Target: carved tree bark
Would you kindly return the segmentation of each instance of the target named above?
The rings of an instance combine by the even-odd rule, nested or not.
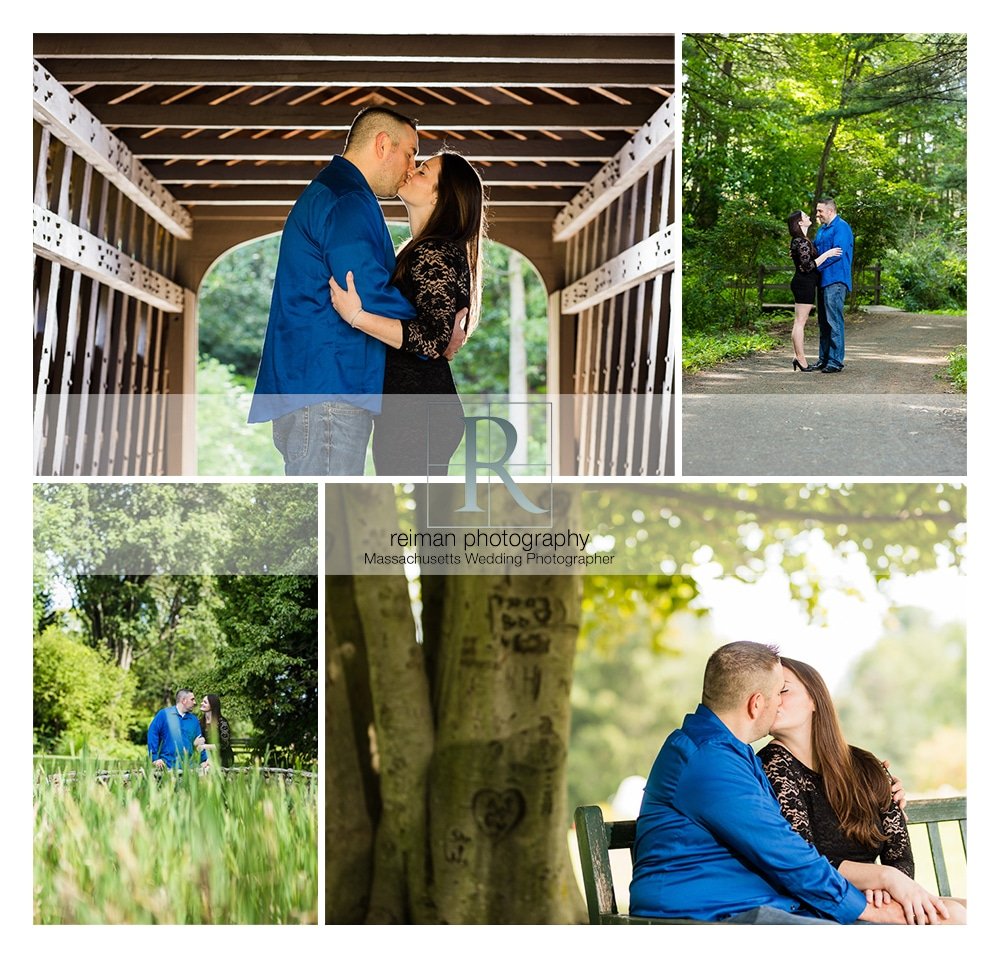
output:
[[[328,700],[327,740],[328,798],[327,883],[334,874],[344,890],[352,873],[360,886],[371,876],[367,922],[519,923],[565,923],[584,920],[583,904],[573,875],[567,847],[566,766],[573,661],[579,626],[580,586],[579,576],[461,575],[431,577],[422,621],[424,642],[418,643],[404,576],[345,576],[336,579],[337,610],[327,614]],[[352,747],[357,766],[376,763],[380,802],[370,870],[340,859],[344,829],[365,826],[365,795],[347,758],[333,753]],[[367,485],[328,489],[327,522],[342,522],[341,529],[359,529],[369,516],[395,509],[392,486]],[[363,647],[377,748],[374,757],[351,732],[365,721],[362,702],[343,693],[344,649]],[[327,898],[327,919],[332,922],[357,921],[344,891]],[[333,844],[330,839],[334,816],[344,822]]]

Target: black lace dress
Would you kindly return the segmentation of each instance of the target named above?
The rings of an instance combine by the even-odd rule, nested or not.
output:
[[[792,237],[790,247],[790,253],[795,269],[795,274],[790,284],[796,304],[816,305],[816,292],[819,281],[819,270],[815,264],[815,260],[819,254],[814,244],[805,237]]]
[[[812,844],[837,868],[842,861],[873,863],[878,859],[883,865],[891,865],[912,878],[914,873],[914,865],[907,827],[902,811],[893,801],[881,817],[880,828],[888,840],[877,847],[867,846],[849,838],[842,831],[838,820],[826,796],[821,776],[800,762],[783,746],[772,741],[757,753],[777,796],[783,814],[795,831]]]
[[[464,432],[463,408],[458,397],[448,360],[443,355],[451,338],[456,312],[470,304],[470,272],[465,250],[456,243],[429,239],[419,244],[410,256],[397,287],[415,306],[417,317],[402,324],[403,339],[401,349],[387,348],[382,411],[375,421],[372,451],[377,475],[444,475]]]

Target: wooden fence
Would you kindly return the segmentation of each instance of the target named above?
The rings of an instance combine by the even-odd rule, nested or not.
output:
[[[555,219],[553,237],[565,245],[565,288],[553,296],[552,313],[559,327],[550,334],[550,343],[560,343],[557,361],[573,366],[571,379],[550,366],[549,382],[572,382],[573,398],[558,411],[562,472],[583,475],[673,475],[672,403],[676,328],[671,322],[672,280],[679,240],[674,221],[674,115],[672,97]]]
[[[747,293],[752,289],[756,291],[756,300],[759,307],[764,310],[792,309],[794,305],[790,287],[793,271],[792,266],[782,266],[758,265],[756,272],[756,282],[735,282],[724,284],[729,288],[739,289]],[[853,288],[849,302],[854,303],[860,300],[873,305],[880,305],[882,290],[882,268],[881,263],[858,271],[853,278]],[[769,281],[771,276],[781,276],[780,281]]]
[[[45,475],[109,475],[162,474],[168,471],[168,392],[184,392],[178,367],[185,326],[191,328],[194,297],[174,282],[178,242],[191,237],[191,217],[119,141],[35,60],[34,65],[34,406],[33,429],[34,472]]]

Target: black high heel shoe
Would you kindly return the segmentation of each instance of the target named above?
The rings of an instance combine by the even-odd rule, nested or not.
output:
[[[808,365],[806,366],[801,365],[798,360],[793,358],[793,371],[801,371],[806,372],[811,371]]]

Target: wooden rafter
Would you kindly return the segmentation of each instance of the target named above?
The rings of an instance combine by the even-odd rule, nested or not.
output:
[[[279,160],[298,161],[317,159],[327,160],[343,151],[344,137],[302,138],[283,139],[277,136],[220,139],[214,130],[201,135],[186,137],[171,134],[144,139],[126,134],[123,138],[131,147],[136,156],[146,159],[174,158]],[[577,138],[555,141],[549,138],[533,139],[481,139],[477,137],[462,139],[460,147],[451,140],[436,138],[420,138],[420,152],[422,156],[430,155],[445,147],[459,148],[464,155],[475,161],[607,161],[622,144],[622,139],[610,139],[603,142]]]
[[[258,106],[230,103],[216,107],[186,102],[160,106],[131,102],[101,106],[101,120],[110,127],[173,129],[210,129],[257,128],[347,131],[358,112],[355,107],[339,103],[324,107],[304,103],[296,106],[268,103]],[[457,130],[498,129],[547,130],[612,129],[639,129],[648,118],[650,109],[644,104],[624,106],[604,102],[573,107],[567,104],[501,105],[463,104],[455,108],[440,104],[429,104],[414,110],[422,130],[452,129]]]
[[[198,59],[321,59],[333,61],[374,59],[384,61],[421,62],[448,61],[456,64],[497,61],[522,64],[537,63],[671,63],[675,62],[673,36],[649,34],[531,36],[523,35],[385,35],[236,33],[213,35],[210,44],[199,44]],[[187,58],[191,56],[192,34],[142,33],[40,33],[33,35],[36,57]]]
[[[594,85],[628,88],[644,88],[654,84],[674,84],[673,65],[657,63],[600,63],[583,72],[576,63],[466,63],[440,62],[419,64],[377,61],[231,60],[175,59],[150,61],[141,59],[52,58],[52,66],[64,83],[105,85],[144,82],[166,85],[223,85],[248,84],[256,86],[398,87],[403,88],[452,87],[586,87]]]
[[[301,162],[257,165],[245,162],[233,165],[205,164],[194,161],[154,162],[149,164],[150,171],[165,185],[219,183],[230,185],[272,184],[307,185],[325,165],[325,159],[321,162]],[[595,171],[594,164],[573,166],[552,164],[545,167],[526,165],[517,166],[491,165],[481,171],[485,184],[490,187],[515,184],[526,186],[579,186],[589,181]]]

